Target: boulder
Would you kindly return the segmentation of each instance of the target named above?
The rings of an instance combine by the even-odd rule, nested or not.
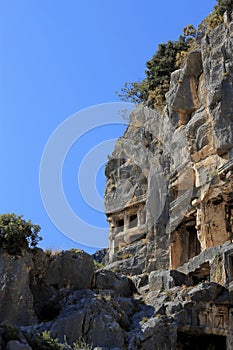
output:
[[[189,277],[183,273],[180,272],[176,270],[160,270],[156,271],[152,271],[149,276],[149,287],[150,291],[168,290],[176,286],[180,286],[184,284],[186,285],[190,285],[191,281]]]
[[[175,349],[176,339],[176,333],[172,327],[167,327],[165,322],[161,319],[157,317],[150,319],[142,325],[141,331],[139,335],[140,343],[140,348],[144,350],[161,350],[159,349],[168,350]]]
[[[216,283],[212,282],[208,283],[202,283],[198,285],[194,288],[188,293],[189,296],[192,301],[201,302],[212,302],[216,300],[225,290],[226,289],[222,286]]]
[[[135,242],[126,247],[121,248],[114,256],[112,260],[109,264],[105,266],[105,269],[123,273],[124,274],[132,276],[133,275],[137,275],[141,274],[147,270],[150,263],[150,251],[148,251],[148,245],[142,241],[138,241],[140,242]],[[149,259],[144,259],[146,255]]]
[[[199,107],[199,100],[197,94],[198,79],[202,71],[202,66],[201,51],[197,50],[190,53],[186,62],[184,69],[181,69],[172,73],[171,80],[171,86],[169,91],[166,96],[171,115],[173,114],[173,111],[189,115]]]
[[[65,334],[68,343],[71,344],[81,337],[85,337],[85,342],[94,346],[111,348],[116,347],[123,349],[125,341],[126,335],[120,324],[125,311],[121,307],[121,302],[108,295],[103,296],[97,295],[93,292],[89,290],[81,290],[79,291],[75,291],[69,295],[69,297],[64,299],[63,309],[57,318],[51,325],[50,330],[49,328],[52,337],[57,337],[62,343]],[[128,300],[129,308],[132,302]]]
[[[90,289],[92,286],[95,268],[92,257],[88,254],[82,251],[68,250],[70,251],[63,251],[58,254],[51,257],[49,261],[45,261],[46,270],[41,265],[41,261],[45,260],[45,254],[40,253],[35,261],[34,278],[32,278],[33,282],[32,289],[34,297],[34,305],[36,314],[40,322],[50,321],[54,319],[58,316],[61,309],[60,300],[71,290]],[[35,279],[35,272],[38,277]]]
[[[170,316],[181,311],[182,307],[181,303],[173,302],[169,302],[164,305],[166,310],[166,315],[169,316]]]
[[[101,270],[96,273],[95,284],[95,289],[100,290],[113,290],[115,291],[117,295],[124,297],[128,297],[132,295],[136,290],[136,289],[131,279],[123,275],[109,271],[102,269],[104,270]]]
[[[74,250],[67,251],[63,251],[57,255],[53,257],[52,261],[49,264],[48,269],[44,277],[43,276],[43,281],[46,285],[54,287],[56,289],[68,288],[75,289],[90,289],[92,286],[92,282],[94,277],[94,273],[95,269],[93,260],[91,256],[83,251],[77,252]]]
[[[23,344],[16,340],[12,340],[7,343],[7,345],[6,350],[32,350],[32,348],[27,344]]]
[[[30,289],[30,271],[33,266],[32,253],[26,251],[22,251],[22,254],[18,256],[9,255],[6,251],[2,250],[0,252],[0,301],[1,299],[0,308],[0,322],[8,320],[10,322],[16,325],[27,325],[33,323],[35,316],[33,306],[33,296]]]

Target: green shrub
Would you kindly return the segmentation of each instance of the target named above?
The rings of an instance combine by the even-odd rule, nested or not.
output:
[[[147,322],[148,320],[148,318],[147,317],[143,317],[141,323],[143,324]]]
[[[229,13],[231,13],[233,9],[233,0],[218,0],[217,2],[216,9],[217,13],[221,16],[227,11]]]
[[[117,273],[119,272],[119,267],[118,266],[114,266],[111,270],[112,272]]]
[[[7,322],[3,322],[1,325],[1,327],[3,330],[3,334],[4,340],[6,343],[11,340],[20,340],[20,332],[18,328],[11,324]]]
[[[214,9],[206,19],[208,26],[209,30],[212,30],[223,22],[223,16],[218,13],[217,8],[216,6]]]
[[[34,350],[92,350],[92,345],[86,343],[84,339],[81,337],[79,338],[74,342],[72,346],[68,345],[67,341],[66,340],[66,336],[64,336],[64,342],[62,343],[61,344],[57,338],[52,338],[49,331],[44,331],[44,332],[26,336],[28,343],[32,348]]]
[[[123,87],[123,88],[120,89],[120,92],[116,92],[119,97],[122,101],[128,101],[132,103],[136,103],[137,104],[147,100],[148,97],[149,87],[148,83],[146,79],[136,82],[126,82]]]
[[[22,215],[17,216],[14,214],[2,214],[0,217],[0,248],[6,249],[9,254],[16,254],[20,253],[22,249],[32,248],[35,247],[42,238],[38,234],[40,230],[40,226],[32,224],[30,220],[26,221],[22,219]]]
[[[94,264],[96,269],[102,269],[106,266],[102,263],[100,262],[97,262],[95,259],[94,262]]]
[[[66,345],[67,344],[61,344],[57,338],[56,339],[52,338],[49,331],[44,331],[44,332],[36,334],[30,335],[32,336],[27,336],[27,340],[29,344],[32,348],[34,350],[63,350]]]
[[[83,250],[76,248],[72,248],[68,250],[72,252],[74,253],[77,254],[83,253]]]
[[[216,5],[211,13],[206,19],[208,24],[209,30],[212,30],[223,22],[223,15],[226,11],[230,15],[233,10],[233,0],[218,0]]]
[[[82,337],[78,338],[80,339],[77,339],[75,343],[73,343],[72,349],[75,350],[92,350],[92,345],[86,343]]]
[[[139,103],[143,102],[148,104],[148,106],[161,109],[165,103],[165,95],[169,88],[171,73],[181,66],[184,62],[187,56],[187,52],[193,49],[196,35],[196,30],[191,24],[183,29],[183,35],[181,35],[177,41],[170,41],[158,45],[158,49],[152,59],[146,63],[145,79],[141,81],[137,82],[125,83],[123,88],[121,88],[120,93],[117,93],[121,100],[135,103]]]

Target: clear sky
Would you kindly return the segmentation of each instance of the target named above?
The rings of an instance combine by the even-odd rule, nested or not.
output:
[[[82,248],[92,253],[96,248],[84,247],[79,243],[86,244],[86,240],[81,238],[71,240],[55,226],[44,207],[40,192],[39,178],[41,159],[45,146],[56,128],[69,117],[82,110],[90,107],[94,117],[106,112],[105,106],[100,110],[91,106],[120,101],[115,93],[127,81],[136,81],[144,76],[145,62],[153,56],[159,43],[177,39],[182,32],[182,28],[191,23],[196,26],[209,14],[216,2],[215,0],[178,1],[132,0],[66,0],[0,0],[0,117],[1,123],[0,138],[1,160],[0,213],[13,212],[23,215],[26,220],[31,219],[33,223],[41,225],[43,240],[40,245],[44,248],[61,249]],[[97,190],[103,199],[105,178],[103,174],[104,164],[95,170],[87,171],[82,178],[80,189],[77,175],[79,166],[88,154],[92,150],[103,142],[122,135],[125,125],[111,124],[97,127],[86,134],[79,146],[77,142],[71,146],[67,154],[62,171],[63,187],[67,201],[75,213],[92,226],[108,229],[103,210],[96,210],[85,204],[80,194],[85,186],[91,187],[93,180],[93,171],[95,175]],[[88,117],[85,112],[79,115],[80,127],[76,126],[77,133]],[[100,240],[100,247],[107,246],[107,236]],[[54,193],[54,209],[58,200]],[[114,121],[115,111],[111,117]]]

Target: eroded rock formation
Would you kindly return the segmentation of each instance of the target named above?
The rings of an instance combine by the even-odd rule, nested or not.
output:
[[[123,137],[119,139],[106,169],[107,183],[105,196],[106,212],[110,226],[110,261],[113,262],[118,259],[119,251],[137,241],[147,246],[147,260],[141,270],[168,268],[177,268],[204,250],[232,240],[232,184],[231,171],[233,167],[233,121],[232,101],[233,91],[233,65],[232,41],[233,23],[225,23],[205,35],[205,26],[200,26],[197,40],[198,48],[190,53],[183,68],[172,73],[171,78],[170,89],[166,96],[167,105],[162,114],[141,105],[130,115],[130,123]]]
[[[92,349],[114,350],[132,350],[233,349],[233,343],[233,190],[232,186],[233,152],[233,23],[226,15],[224,23],[211,31],[207,31],[206,21],[199,28],[196,49],[190,52],[184,66],[171,74],[170,89],[166,96],[167,103],[163,113],[141,106],[131,113],[129,125],[124,135],[117,142],[113,153],[106,167],[107,182],[105,195],[106,213],[110,226],[108,262],[104,269],[95,270],[92,257],[83,252],[67,251],[51,257],[40,249],[22,252],[21,256],[12,257],[4,251],[0,252],[1,279],[0,284],[0,321],[8,321],[19,327],[23,333],[16,339],[6,339],[4,327],[0,325],[0,348],[31,350],[26,340],[45,330],[62,342],[66,338],[66,348],[70,350],[72,343],[82,336]],[[103,251],[94,256],[100,264],[103,255]]]
[[[154,307],[154,316],[147,319],[141,328],[140,345],[143,349],[192,349],[194,343],[196,349],[232,349],[232,266],[233,192],[232,183],[233,155],[233,111],[232,107],[233,87],[233,24],[226,15],[224,23],[207,34],[206,21],[200,25],[197,40],[197,48],[189,54],[183,68],[172,73],[169,91],[166,96],[166,106],[163,113],[140,106],[130,115],[130,123],[123,136],[118,141],[106,169],[107,183],[105,197],[107,219],[110,223],[109,248],[109,265],[105,268],[114,268],[130,275],[141,274],[142,278],[132,277],[138,288],[144,296],[145,303]],[[149,287],[145,279],[145,273],[149,273]]]

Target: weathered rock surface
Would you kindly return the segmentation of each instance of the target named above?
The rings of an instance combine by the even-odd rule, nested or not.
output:
[[[4,251],[0,251],[0,301],[1,299],[0,308],[0,322],[7,320],[17,325],[25,325],[33,323],[35,316],[33,305],[33,296],[30,289],[30,271],[33,267],[32,254],[25,252],[20,256],[11,256]]]
[[[111,271],[103,270],[101,270],[96,273],[95,283],[94,288],[98,290],[111,290],[115,291],[117,295],[124,297],[130,297],[136,290],[136,289],[133,283],[130,279],[125,276],[118,273],[114,273]]]
[[[191,279],[188,278],[187,275],[175,270],[157,270],[159,271],[154,271],[150,273],[149,278],[149,290],[151,291],[168,290],[176,286],[189,285],[191,285]]]
[[[29,345],[20,343],[20,342],[16,340],[12,340],[7,343],[7,345],[6,350],[32,350],[32,349]]]
[[[32,283],[31,287],[34,298],[34,308],[39,321],[49,321],[54,319],[59,313],[61,309],[60,301],[70,290],[91,289],[94,278],[94,263],[92,257],[83,251],[77,252],[72,250],[70,251],[63,251],[56,255],[48,257],[45,253],[38,251],[34,254],[34,268],[32,276]]]
[[[87,254],[83,252],[77,253],[73,251],[62,252],[55,256],[49,258],[41,249],[37,249],[33,252],[22,251],[22,255],[16,257],[8,254],[4,251],[0,251],[0,269],[1,275],[0,296],[1,300],[0,309],[0,321],[8,321],[18,325],[24,325],[33,324],[37,318],[44,321],[52,319],[59,313],[60,307],[59,301],[66,290],[85,289],[91,289],[94,277],[94,266],[93,259]]]
[[[183,268],[185,273],[174,270],[166,271],[153,271],[149,274],[135,275],[132,279],[111,271],[102,269],[95,272],[94,282],[90,288],[79,289],[80,284],[64,285],[57,289],[53,305],[58,305],[57,312],[49,321],[40,323],[35,319],[31,325],[26,321],[21,329],[27,335],[37,334],[44,331],[49,331],[51,336],[58,338],[60,342],[64,342],[64,335],[70,347],[78,338],[84,337],[87,344],[104,349],[143,349],[147,350],[158,349],[177,349],[177,344],[183,341],[182,339],[190,336],[185,333],[189,327],[191,334],[211,334],[222,337],[229,342],[231,341],[231,334],[228,327],[233,303],[233,297],[231,293],[231,257],[233,253],[233,244],[228,243],[220,247],[215,247],[205,251],[205,256],[213,272],[209,276],[210,282],[199,282],[197,275],[201,278],[201,269],[203,265],[204,253],[195,257],[195,264],[185,264]],[[39,258],[48,262],[46,269],[41,269],[40,280],[46,276],[46,282],[50,285],[47,275],[50,263],[56,259],[61,274],[67,271],[65,265],[60,263],[66,253],[62,253],[56,257],[47,259],[40,251],[36,258],[30,253],[25,253],[20,264],[30,258],[29,272],[38,272]],[[3,332],[3,349],[30,349],[29,345],[21,343],[16,339],[6,343]],[[27,281],[26,287],[32,291],[32,297],[35,301],[32,287],[35,283],[36,277],[32,276]],[[216,271],[221,271],[223,268],[226,272],[224,281],[221,277],[218,284],[210,279],[220,276]],[[89,261],[86,255],[81,252],[78,260]],[[73,253],[67,252],[67,259],[73,259]],[[44,303],[45,294],[41,295]],[[2,253],[5,259],[8,254]],[[33,265],[36,261],[37,269]],[[66,282],[70,276],[66,276]],[[19,308],[18,313],[23,311]],[[33,304],[35,309],[37,304]],[[198,257],[200,258],[198,266]]]
[[[232,215],[233,193],[232,183],[233,153],[233,112],[231,104],[233,93],[232,46],[233,22],[225,22],[207,34],[206,23],[200,25],[196,49],[190,53],[183,67],[172,73],[169,91],[166,95],[166,107],[162,113],[140,105],[131,115],[129,126],[122,137],[117,141],[113,154],[106,167],[107,184],[105,194],[106,213],[110,225],[109,250],[110,266],[118,267],[127,274],[131,266],[140,273],[150,270],[176,269],[206,249],[223,244],[233,239],[233,222]],[[147,260],[143,251],[125,259],[124,254],[132,246],[144,242]],[[124,263],[120,264],[121,256]]]
[[[56,256],[52,258],[49,264],[47,271],[43,277],[43,281],[46,285],[54,287],[56,289],[68,288],[77,289],[89,289],[92,287],[92,283],[94,276],[94,265],[93,260],[90,255],[82,251],[77,253],[78,252],[72,251],[63,251]]]
[[[136,275],[132,277],[146,304],[154,308],[154,315],[144,320],[138,331],[137,335],[131,343],[144,349],[182,349],[182,342],[188,349],[192,344],[192,338],[196,332],[195,342],[201,346],[199,335],[204,337],[202,342],[206,346],[231,349],[233,338],[229,326],[233,320],[228,313],[231,308],[231,293],[233,282],[232,256],[233,224],[233,111],[231,102],[233,95],[233,72],[232,68],[233,24],[231,16],[225,14],[224,23],[210,32],[206,21],[201,24],[197,38],[197,48],[189,54],[183,67],[172,73],[169,91],[166,96],[166,107],[162,114],[140,105],[131,115],[129,125],[123,136],[117,141],[113,154],[106,167],[107,184],[105,194],[106,214],[110,224],[109,247],[109,263],[106,268],[120,271],[126,274]],[[149,273],[148,280],[137,275],[144,276]],[[138,311],[135,321],[142,314]]]
[[[149,271],[153,270],[153,264],[149,260],[144,257],[149,257],[151,248],[147,242],[143,241],[130,244],[129,246],[124,247],[117,252],[114,256],[113,261],[105,266],[105,269],[109,270],[118,271],[127,275],[136,275],[140,274],[144,271]]]
[[[188,295],[192,301],[201,302],[214,302],[219,296],[223,294],[224,290],[224,287],[218,284],[212,282],[210,283],[204,283],[197,286],[191,290],[188,294]]]
[[[107,181],[105,196],[106,212],[110,227],[108,258],[100,252],[94,257],[99,263],[108,262],[105,268],[95,271],[93,259],[84,252],[67,251],[51,257],[39,249],[14,257],[8,255],[4,251],[0,251],[0,321],[9,321],[21,327],[23,333],[32,334],[47,331],[62,342],[65,336],[70,350],[72,343],[81,337],[93,348],[131,350],[171,350],[192,349],[194,345],[196,349],[233,349],[233,180],[233,64],[233,21],[225,15],[224,23],[207,33],[207,23],[200,25],[195,51],[190,52],[182,68],[172,73],[169,93],[165,96],[167,103],[162,114],[141,105],[131,114],[129,125],[124,135],[118,140],[105,170]],[[0,333],[4,349],[17,350],[24,346],[15,339],[6,340],[6,335]]]
[[[25,329],[29,333],[38,333],[46,330],[49,331],[52,337],[57,337],[62,343],[64,340],[64,334],[68,343],[71,344],[81,337],[85,337],[86,342],[93,345],[93,347],[98,346],[105,348],[115,348],[126,349],[127,331],[130,326],[130,318],[134,311],[134,305],[131,298],[126,298],[118,297],[117,294],[111,291],[104,291],[97,294],[90,290],[78,290],[69,293],[61,302],[62,307],[58,317],[51,322],[40,324],[34,327],[28,327]]]
[[[124,332],[117,321],[119,317],[117,312],[105,298],[104,296],[97,298],[94,293],[82,291],[81,292],[77,292],[70,295],[62,311],[59,316],[53,324],[50,330],[52,335],[56,335],[62,342],[65,333],[68,341],[71,344],[78,338],[86,334],[88,343],[91,343],[96,346],[101,345],[101,346],[114,347],[114,346],[123,347],[124,341]]]

